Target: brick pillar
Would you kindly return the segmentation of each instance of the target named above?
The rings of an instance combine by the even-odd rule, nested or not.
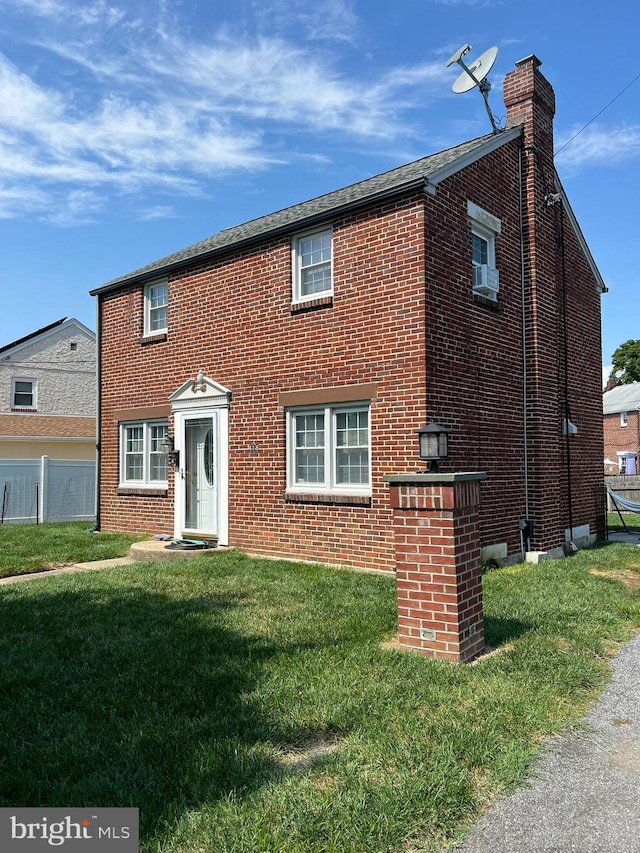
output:
[[[480,483],[487,475],[480,472],[446,474],[434,473],[393,475],[384,478],[389,483],[394,529],[397,584],[399,641],[401,645],[435,658],[465,662],[472,660],[484,650],[484,641],[480,540],[479,531],[479,499]]]

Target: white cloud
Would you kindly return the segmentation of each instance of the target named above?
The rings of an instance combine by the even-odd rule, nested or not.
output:
[[[63,227],[69,227],[77,225],[84,225],[96,221],[96,215],[102,211],[106,202],[106,198],[88,190],[79,189],[69,192],[63,205],[49,214],[47,218],[50,223]]]
[[[26,12],[29,12],[37,16],[46,17],[54,17],[66,10],[66,4],[60,0],[1,0],[0,7],[10,8],[11,7],[17,7]]]
[[[556,139],[556,163],[564,172],[573,173],[590,166],[612,166],[629,159],[636,159],[640,153],[640,125],[625,125],[614,127],[594,124],[581,131],[577,126]]]
[[[318,54],[305,39],[287,40],[287,33],[242,38],[227,31],[210,32],[201,41],[181,30],[173,16],[176,6],[169,3],[154,4],[154,19],[143,19],[141,10],[129,16],[122,7],[104,0],[85,3],[63,0],[0,0],[2,5],[38,18],[40,26],[30,40],[41,61],[28,67],[17,67],[0,54],[0,189],[5,196],[1,215],[8,216],[15,199],[15,215],[23,215],[29,203],[52,207],[50,221],[66,222],[61,206],[67,198],[68,222],[97,215],[107,193],[162,192],[201,194],[202,180],[239,170],[257,171],[301,156],[298,150],[288,153],[282,143],[288,134],[307,135],[315,142],[319,135],[334,134],[335,139],[392,141],[407,130],[408,108],[428,101],[430,88],[444,96],[447,73],[440,61],[390,69],[371,80],[338,72],[331,53]],[[265,9],[281,12],[291,24],[295,18],[318,37],[322,28],[353,36],[357,23],[352,1],[320,0],[312,8],[302,0],[270,0]],[[55,23],[62,17],[67,22],[62,30]],[[306,150],[303,156],[314,157],[314,150]],[[23,191],[28,181],[32,192]]]
[[[0,186],[0,219],[11,219],[17,216],[27,215],[44,208],[48,207],[48,198],[46,193],[35,188],[20,186],[4,187]]]
[[[358,19],[354,9],[354,0],[298,0],[254,0],[253,11],[263,30],[275,32],[283,32],[291,28],[304,32],[306,39],[313,40],[355,41],[357,35]]]
[[[142,210],[138,213],[136,218],[140,221],[153,221],[179,218],[178,216],[172,207],[167,205],[157,205],[147,209]]]

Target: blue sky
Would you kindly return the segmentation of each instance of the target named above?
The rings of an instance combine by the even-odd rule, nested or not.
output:
[[[556,146],[558,150],[616,96],[621,95],[556,157],[557,167],[591,250],[611,291],[603,297],[603,358],[606,365],[619,342],[639,337],[635,215],[640,181],[640,79],[624,90],[640,73],[637,46],[640,18],[636,0],[586,4],[571,0],[269,0],[0,0],[0,346],[66,315],[95,328],[95,307],[88,290],[230,226],[346,185],[490,130],[479,93],[453,94],[450,89],[459,69],[443,66],[453,51],[466,42],[474,46],[470,59],[496,44],[500,53],[491,75],[493,113],[503,118],[502,80],[517,60],[535,52],[557,95]]]

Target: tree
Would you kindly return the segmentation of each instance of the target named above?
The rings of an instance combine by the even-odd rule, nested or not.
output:
[[[618,347],[613,354],[612,361],[613,373],[616,377],[619,384],[628,384],[640,381],[640,340],[630,339]]]

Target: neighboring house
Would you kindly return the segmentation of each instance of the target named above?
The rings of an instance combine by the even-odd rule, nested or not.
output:
[[[616,386],[603,394],[604,455],[605,465],[605,474],[638,474],[638,456],[640,449],[640,382]]]
[[[504,79],[508,127],[337,191],[235,227],[92,291],[98,297],[100,473],[99,522],[102,529],[213,537],[249,552],[382,569],[394,569],[392,513],[386,476],[425,470],[418,456],[417,431],[429,421],[448,427],[450,456],[440,471],[486,471],[481,490],[481,534],[485,557],[514,558],[524,537],[526,550],[557,553],[569,539],[588,541],[596,532],[602,488],[600,294],[606,290],[553,167],[554,93],[532,55]]]
[[[0,460],[33,460],[45,456],[59,460],[96,460],[96,341],[94,333],[77,320],[63,318],[47,326],[0,348]]]

